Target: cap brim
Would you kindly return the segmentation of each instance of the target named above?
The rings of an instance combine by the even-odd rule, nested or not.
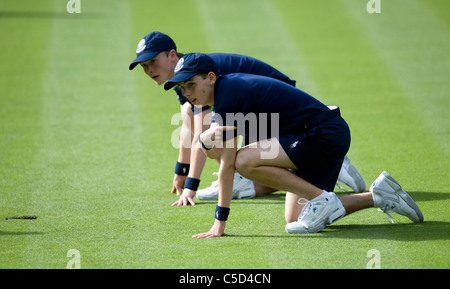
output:
[[[161,52],[143,52],[145,53],[141,53],[129,66],[129,70],[132,70],[141,62],[147,61],[153,58]]]
[[[164,84],[164,88],[166,91],[174,87],[177,83],[186,81],[198,74],[197,72],[180,72],[182,73],[178,73]]]

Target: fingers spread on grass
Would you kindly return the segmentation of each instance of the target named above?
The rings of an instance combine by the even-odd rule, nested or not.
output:
[[[187,196],[181,195],[181,197],[171,205],[174,206],[186,206],[190,204],[190,205],[195,206],[195,203],[192,197],[191,196]]]

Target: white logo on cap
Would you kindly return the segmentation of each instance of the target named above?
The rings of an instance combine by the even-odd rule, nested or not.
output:
[[[136,49],[136,53],[139,53],[143,51],[146,47],[145,43],[145,39],[141,39]]]
[[[184,65],[184,58],[181,58],[178,62],[174,70],[175,73],[182,69]]]

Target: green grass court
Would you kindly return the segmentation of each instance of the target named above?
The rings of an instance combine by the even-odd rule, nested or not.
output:
[[[381,13],[369,14],[366,9],[367,0],[249,0],[205,1],[201,0],[147,1],[81,0],[81,14],[66,12],[67,0],[1,0],[0,8],[0,268],[65,268],[72,258],[68,250],[79,250],[81,268],[364,268],[371,260],[368,251],[378,249],[380,268],[450,268],[450,120],[448,112],[450,105],[450,2],[445,0],[381,0]],[[141,38],[156,29],[174,38],[180,52],[226,52],[250,55],[269,63],[297,81],[297,86],[327,104],[338,104],[353,133],[349,157],[366,181],[367,188],[384,169],[390,172],[419,205],[425,217],[425,223],[416,224],[394,213],[396,224],[389,224],[384,214],[374,209],[361,211],[344,218],[317,234],[292,236],[284,232],[284,192],[249,200],[233,200],[225,237],[213,239],[191,239],[192,235],[209,230],[213,222],[214,201],[198,201],[195,207],[170,207],[177,197],[170,192],[178,150],[171,146],[171,136],[181,123],[170,121],[180,108],[174,93],[157,86],[138,68],[130,72],[127,67],[135,57],[135,48]],[[202,176],[202,189],[217,178],[211,174],[219,169],[217,164],[209,159]],[[16,216],[37,216],[36,220],[5,220]]]

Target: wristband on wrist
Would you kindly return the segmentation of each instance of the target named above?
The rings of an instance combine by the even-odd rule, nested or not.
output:
[[[198,188],[200,183],[200,180],[195,178],[187,177],[185,183],[184,188],[190,189],[194,191],[197,191]]]
[[[203,149],[207,150],[211,150],[213,147],[214,146],[208,147],[203,143],[201,139],[201,136],[202,132],[201,134],[200,132],[199,137],[198,139]]]
[[[215,219],[219,220],[220,221],[227,221],[230,210],[230,208],[222,207],[217,205],[215,211]]]
[[[175,174],[182,176],[187,176],[189,172],[190,164],[187,164],[181,163],[177,161],[175,168]]]

